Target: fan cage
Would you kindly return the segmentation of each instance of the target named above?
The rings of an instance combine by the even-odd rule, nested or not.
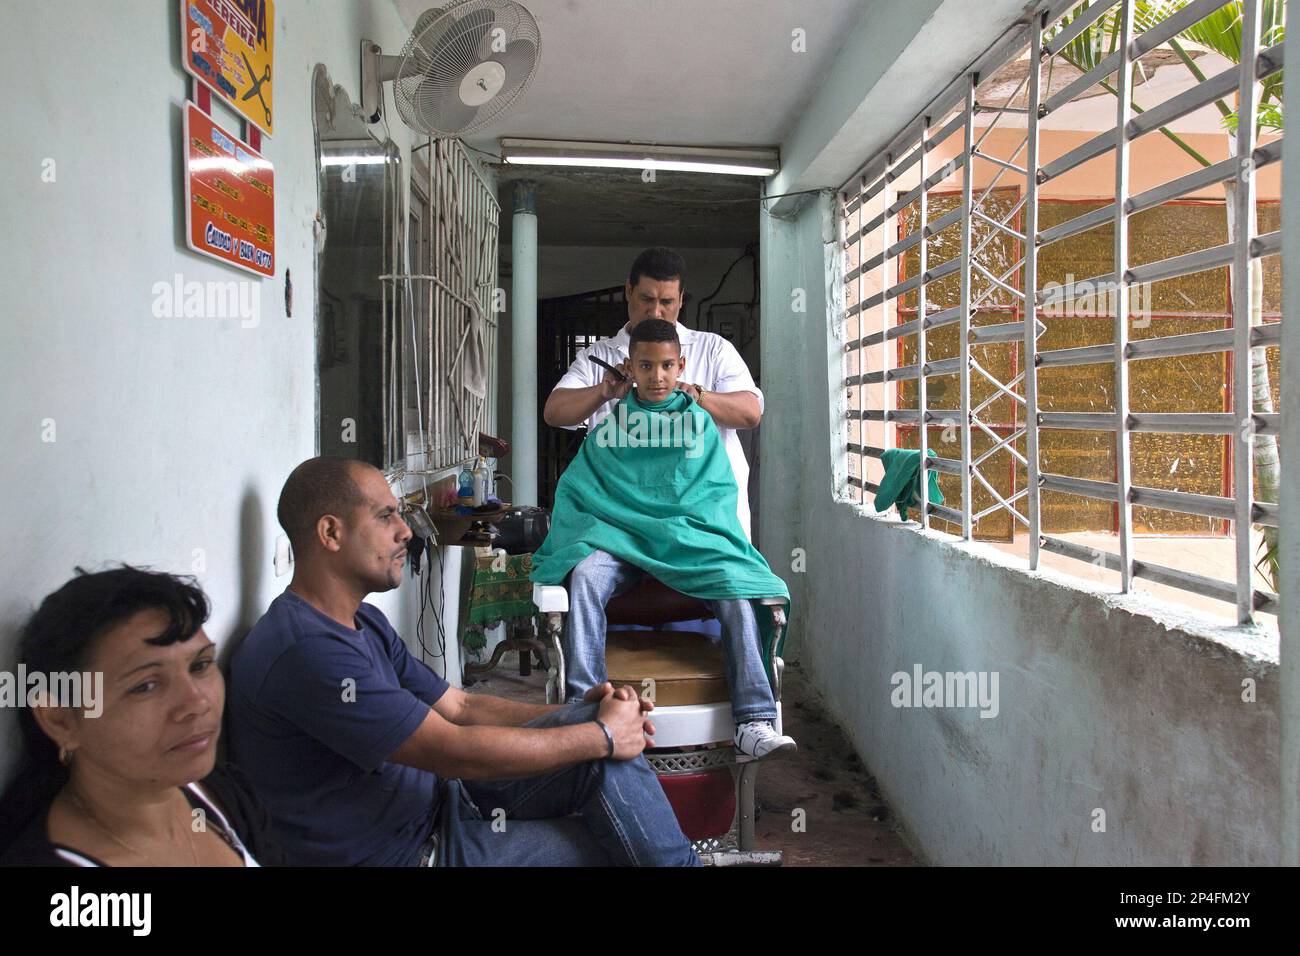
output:
[[[524,93],[531,82],[541,51],[541,35],[536,21],[528,10],[513,0],[465,0],[422,14],[402,51],[393,91],[401,120],[421,134],[437,137],[470,135],[492,123]],[[458,92],[461,81],[472,68],[491,59],[506,69],[506,82],[497,94],[479,107],[469,107],[460,102]],[[447,107],[450,102],[456,106],[459,117]]]

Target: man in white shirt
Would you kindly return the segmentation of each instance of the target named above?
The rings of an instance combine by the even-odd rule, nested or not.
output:
[[[601,340],[582,350],[548,397],[543,414],[548,425],[570,428],[586,423],[589,434],[631,389],[631,375],[625,380],[591,362],[592,356],[629,371],[630,330],[647,319],[662,319],[675,326],[685,364],[675,386],[689,394],[716,423],[738,484],[737,517],[746,536],[750,536],[750,512],[747,492],[749,469],[736,430],[757,427],[763,413],[763,397],[736,348],[720,335],[687,329],[677,321],[682,304],[685,268],[683,259],[669,248],[647,248],[634,260],[626,287],[628,322],[617,335]],[[566,581],[571,602],[561,638],[566,662],[566,699],[578,702],[597,674],[603,672],[606,624],[605,607],[609,599],[632,588],[645,573],[615,556],[598,549],[574,566]],[[776,731],[773,721],[776,713],[764,711],[742,716],[735,727],[735,747],[743,757],[758,757],[795,748],[795,740]],[[758,631],[747,601],[737,601],[729,632],[756,644]],[[767,683],[760,662],[757,680]]]
[[[690,330],[678,322],[684,287],[685,260],[671,249],[659,247],[645,250],[634,260],[626,287],[628,322],[615,336],[602,339],[582,350],[548,397],[542,416],[548,425],[574,429],[585,423],[590,433],[632,387],[591,361],[592,355],[616,367],[628,358],[629,331],[644,319],[661,319],[675,324],[686,364],[677,386],[693,396],[701,408],[710,413],[719,431],[738,484],[737,515],[746,534],[750,537],[750,511],[747,491],[749,468],[736,430],[757,427],[763,414],[763,396],[736,348],[719,334]]]

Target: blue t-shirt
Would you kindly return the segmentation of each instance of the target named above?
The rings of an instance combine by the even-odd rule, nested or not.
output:
[[[410,654],[383,614],[372,605],[361,603],[355,618],[356,630],[340,625],[288,589],[275,599],[235,652],[227,701],[230,758],[244,770],[271,816],[273,833],[294,865],[414,865],[434,823],[436,780],[435,774],[386,760],[416,729],[449,684]]]

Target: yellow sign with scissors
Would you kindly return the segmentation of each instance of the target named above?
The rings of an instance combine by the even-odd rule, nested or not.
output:
[[[269,136],[273,134],[273,66],[275,7],[274,0],[181,0],[183,59],[187,71]]]

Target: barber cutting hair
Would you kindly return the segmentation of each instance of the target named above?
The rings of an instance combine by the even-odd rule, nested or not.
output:
[[[708,412],[717,426],[738,486],[737,516],[746,535],[750,537],[750,511],[747,491],[749,470],[736,430],[756,428],[763,414],[763,396],[736,348],[721,335],[688,329],[678,321],[684,294],[685,264],[681,256],[669,248],[657,247],[640,252],[632,265],[626,287],[628,322],[615,336],[604,338],[583,349],[550,394],[542,414],[547,424],[572,429],[586,424],[589,434],[629,391],[632,385],[613,371],[603,370],[592,362],[593,357],[617,368],[629,357],[630,332],[645,319],[660,319],[675,325],[685,366],[677,386]]]

